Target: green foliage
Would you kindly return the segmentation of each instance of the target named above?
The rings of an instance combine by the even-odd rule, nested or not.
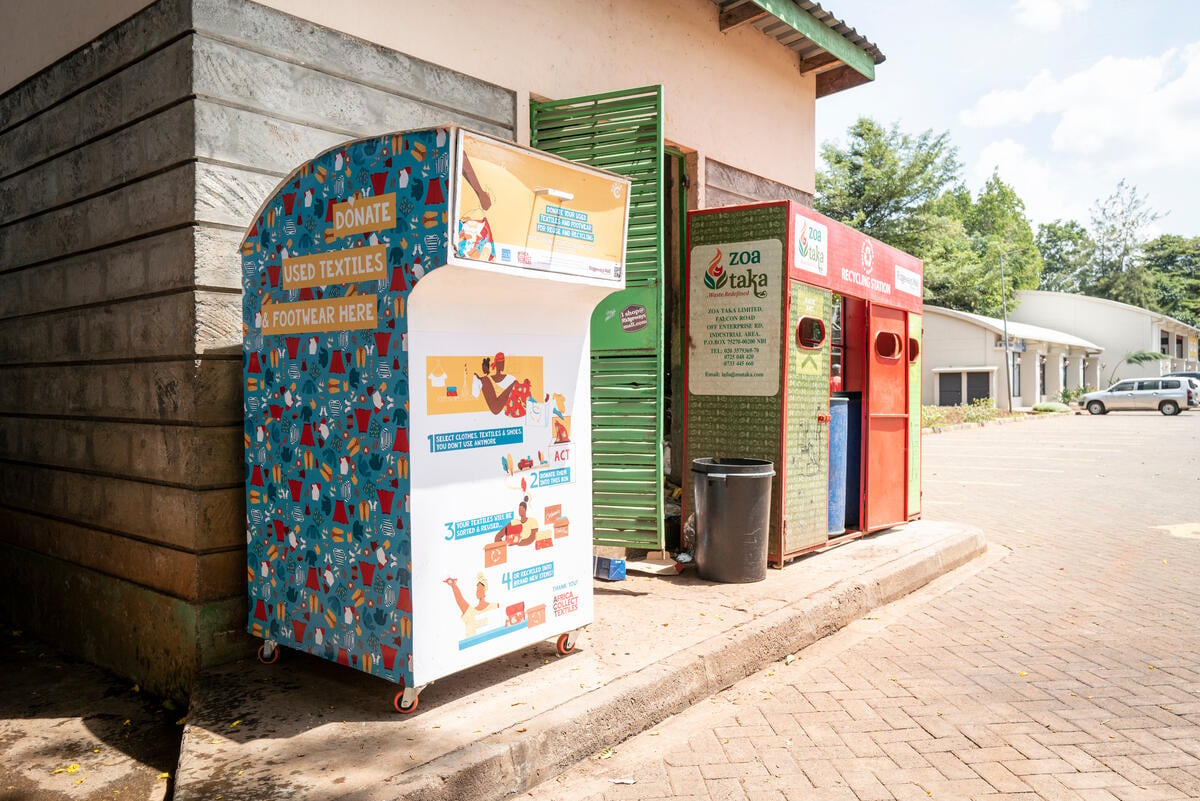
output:
[[[1095,391],[1094,387],[1085,386],[1073,389],[1065,388],[1061,389],[1058,395],[1058,401],[1064,404],[1068,404],[1084,394]]]
[[[1012,187],[1006,184],[995,171],[976,200],[967,211],[964,224],[987,276],[993,276],[993,283],[998,283],[1002,273],[1006,299],[1011,306],[1016,290],[1035,288],[1038,284],[1043,265],[1042,258],[1035,243],[1032,229],[1024,213],[1024,204]],[[996,292],[978,313],[996,316],[1001,312],[1000,292]]]
[[[980,398],[973,401],[968,405],[964,407],[965,411],[965,422],[986,422],[995,419],[997,415],[997,410],[994,401],[989,398]]]
[[[948,406],[940,406],[932,405],[922,406],[922,428],[940,428],[945,426],[966,423],[983,423],[991,421],[1002,415],[997,409],[992,400],[988,398],[980,398],[968,405]]]
[[[1044,402],[1033,405],[1032,410],[1035,413],[1058,413],[1069,412],[1070,408],[1064,403],[1056,402]]]
[[[931,130],[913,137],[894,126],[887,130],[871,119],[861,118],[848,130],[848,144],[844,149],[828,143],[822,147],[822,157],[828,169],[817,176],[816,209],[923,260],[926,303],[993,316],[1001,315],[1003,293],[1010,304],[1016,289],[1036,287],[1043,264],[1020,197],[994,173],[976,199],[959,182],[960,165],[946,133],[935,135]],[[1006,282],[1001,281],[1002,258]]]
[[[1195,326],[1200,326],[1200,237],[1189,239],[1176,235],[1160,235],[1143,247],[1142,254],[1146,266],[1155,277],[1158,309],[1170,316]]]
[[[856,121],[847,131],[848,143],[844,149],[828,142],[821,147],[821,155],[828,169],[816,176],[815,209],[906,252],[918,254],[930,234],[939,224],[930,208],[951,183],[957,180],[960,167],[956,149],[950,145],[948,132],[935,135],[931,130],[915,136],[901,132],[896,124],[887,130],[874,120],[864,117]]]
[[[1112,195],[1095,203],[1093,208],[1092,221],[1092,236],[1095,243],[1095,250],[1082,285],[1083,293],[1144,308],[1156,310],[1155,279],[1141,254],[1146,228],[1161,216],[1147,205],[1145,196],[1139,196],[1134,186],[1128,185],[1122,180]]]
[[[863,116],[848,129],[845,147],[826,142],[820,150],[826,168],[816,176],[815,209],[923,260],[925,303],[999,318],[1005,300],[1012,309],[1017,289],[1035,288],[1093,295],[1164,313],[1191,324],[1200,326],[1200,239],[1165,235],[1147,243],[1146,230],[1159,216],[1133,186],[1120,181],[1113,194],[1094,203],[1089,228],[1073,220],[1059,220],[1039,226],[1035,237],[1019,195],[994,172],[976,198],[962,183],[957,152],[946,133],[927,131],[915,136]]]
[[[933,405],[922,405],[922,428],[938,428],[944,426],[947,418],[946,409],[955,407],[948,407]]]
[[[1035,242],[1043,260],[1043,269],[1039,285],[1041,290],[1077,293],[1082,292],[1082,284],[1095,249],[1095,244],[1085,228],[1075,220],[1059,220],[1039,226]]]
[[[1142,350],[1139,350],[1127,353],[1123,356],[1121,361],[1116,364],[1110,374],[1107,384],[1109,387],[1118,380],[1117,371],[1125,364],[1140,366],[1155,361],[1167,360],[1171,357],[1156,351]]]
[[[1000,285],[998,273],[994,276],[987,274],[983,263],[961,221],[948,216],[938,217],[937,229],[931,230],[926,245],[920,253],[914,253],[924,261],[924,301],[929,304],[959,310],[974,311],[980,307],[999,305]]]

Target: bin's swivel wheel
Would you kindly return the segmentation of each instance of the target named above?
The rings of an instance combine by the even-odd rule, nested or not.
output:
[[[274,664],[278,660],[280,650],[277,644],[267,639],[259,648],[257,652],[257,657],[260,662],[266,665]]]
[[[396,711],[402,714],[410,714],[416,710],[418,706],[418,700],[420,692],[428,685],[422,685],[418,687],[407,687],[402,679],[400,683],[401,688],[394,698],[394,707]]]
[[[557,653],[564,656],[570,654],[575,650],[576,642],[576,633],[573,631],[562,634],[557,638],[556,649]]]
[[[400,714],[409,714],[415,711],[418,705],[418,697],[414,694],[411,701],[406,700],[405,696],[408,691],[407,689],[398,692],[395,697],[394,702],[394,707]]]

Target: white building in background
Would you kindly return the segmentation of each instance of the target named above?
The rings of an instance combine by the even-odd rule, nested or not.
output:
[[[982,398],[991,398],[1000,409],[1009,408],[1009,391],[1012,407],[1028,407],[1045,400],[1057,400],[1061,391],[1095,384],[1103,346],[1062,331],[1011,320],[1007,321],[1008,349],[1004,347],[1005,322],[999,319],[926,305],[924,309],[922,404],[949,406],[967,404]],[[1004,368],[1006,353],[1012,366],[1011,377]]]
[[[1142,308],[1110,300],[1066,293],[1035,290],[1021,290],[1016,293],[1016,307],[1010,312],[1009,319],[1031,324],[1048,326],[1095,343],[1104,349],[1098,377],[1088,376],[1087,385],[1102,388],[1121,378],[1156,376],[1169,372],[1200,369],[1200,329],[1165,315]],[[1139,365],[1123,364],[1125,355],[1137,351],[1150,351],[1164,354],[1165,359]]]

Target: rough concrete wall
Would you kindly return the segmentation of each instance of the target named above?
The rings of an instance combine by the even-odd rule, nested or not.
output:
[[[513,138],[514,94],[255,5],[228,0],[162,0],[0,97],[0,555],[12,578],[0,585],[0,618],[40,633],[70,650],[160,690],[183,691],[197,667],[228,658],[244,649],[245,574],[241,437],[241,310],[237,245],[260,204],[294,165],[339,142],[362,135],[452,121]]]
[[[813,198],[809,193],[744,171],[712,159],[706,159],[704,175],[705,189],[705,209],[752,203],[762,201],[792,200],[808,208],[812,208]]]

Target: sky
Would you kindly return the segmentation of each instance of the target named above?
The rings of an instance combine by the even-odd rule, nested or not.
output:
[[[913,135],[926,131],[947,132],[958,153],[965,184],[976,196],[993,170],[1021,196],[1032,226],[1061,219],[1089,225],[1095,203],[1113,193],[1123,178],[1161,217],[1147,233],[1200,237],[1200,1],[1183,0],[823,0],[822,6],[880,47],[887,60],[876,67],[876,81],[816,101],[816,144],[844,143],[846,130],[861,115]]]

